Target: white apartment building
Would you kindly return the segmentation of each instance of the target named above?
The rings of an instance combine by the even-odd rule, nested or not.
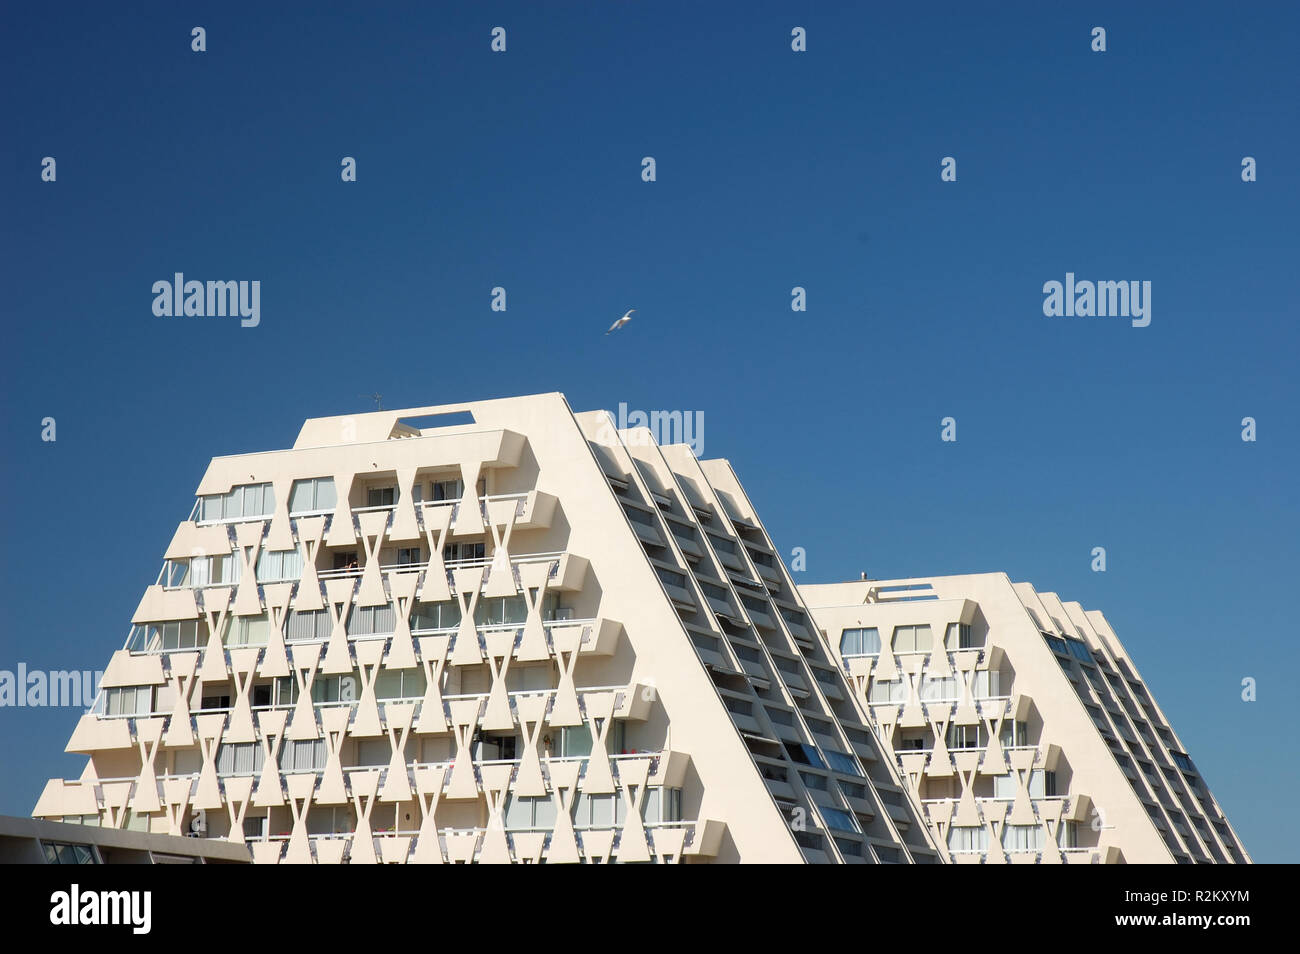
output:
[[[1103,614],[996,573],[888,581],[860,581],[799,588],[875,728],[922,807],[936,838],[955,863],[1247,863],[1248,854]]]
[[[618,431],[605,411],[575,415],[559,393],[308,420],[288,450],[213,458],[198,486],[196,505],[168,542],[158,576],[144,591],[124,646],[111,655],[96,705],[77,723],[66,750],[88,756],[80,778],[50,780],[32,813],[39,818],[148,833],[197,835],[246,845],[257,863],[648,862],[939,862],[945,859],[888,753],[869,729],[851,689],[727,462],[696,460],[685,446],[658,447],[645,430]]]

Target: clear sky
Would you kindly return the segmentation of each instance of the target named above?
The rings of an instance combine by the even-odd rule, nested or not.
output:
[[[210,456],[288,447],[305,417],[373,410],[372,391],[395,408],[560,389],[575,408],[680,409],[704,413],[704,455],[730,457],[781,550],[807,549],[806,582],[1000,570],[1106,613],[1257,861],[1300,861],[1300,823],[1277,800],[1300,785],[1296,764],[1297,426],[1297,6],[1286,4],[853,5],[652,3],[351,5],[346,13],[266,4],[6,5],[0,25],[4,453],[1,669],[101,669],[124,636]],[[0,709],[0,813],[29,814],[47,776],[77,776],[85,760],[61,753],[78,715],[71,709]],[[152,285],[180,271],[197,280],[260,280],[261,322],[154,316]],[[1152,282],[1151,323],[1043,316],[1043,284],[1077,278]],[[356,157],[357,182],[341,182],[341,157]],[[957,182],[940,182],[942,157],[957,159]],[[635,320],[613,336],[603,330],[629,307]],[[493,26],[506,27],[507,52],[489,50]],[[1256,157],[1259,181],[1242,182],[1242,157]],[[943,417],[957,419],[957,442],[939,441]],[[207,52],[191,52],[193,26],[207,28]],[[807,312],[791,312],[793,286],[807,289]],[[807,28],[807,52],[791,52],[793,27]],[[1107,52],[1090,50],[1093,26],[1107,29]],[[493,286],[507,289],[507,311],[489,309]],[[1090,570],[1094,546],[1107,548],[1107,572]],[[40,440],[43,417],[57,419],[55,443]],[[40,181],[44,156],[56,158],[56,182]],[[656,158],[657,182],[641,181],[644,156]],[[1258,441],[1240,439],[1245,416],[1257,419]],[[1241,701],[1245,677],[1258,680],[1258,701]]]

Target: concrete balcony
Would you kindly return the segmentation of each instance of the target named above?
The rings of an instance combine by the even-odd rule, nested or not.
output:
[[[679,863],[685,857],[715,858],[725,832],[725,823],[712,820],[687,821],[642,823],[644,846],[628,852],[624,840],[625,827],[571,829],[571,843],[550,829],[524,829],[458,828],[436,829],[433,837],[414,829],[366,835],[357,832],[296,836],[281,834],[249,842],[255,864],[315,863],[322,864],[373,862],[388,864],[417,863],[495,863],[609,861],[631,860]]]

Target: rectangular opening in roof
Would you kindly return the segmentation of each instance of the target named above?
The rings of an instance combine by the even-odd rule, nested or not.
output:
[[[472,413],[469,410],[424,416],[400,418],[398,424],[410,428],[421,430],[470,424],[476,423]]]

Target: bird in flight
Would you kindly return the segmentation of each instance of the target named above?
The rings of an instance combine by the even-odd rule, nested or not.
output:
[[[636,309],[630,309],[625,315],[615,321],[607,331],[605,334],[607,335],[621,328],[630,321],[632,315]]]

